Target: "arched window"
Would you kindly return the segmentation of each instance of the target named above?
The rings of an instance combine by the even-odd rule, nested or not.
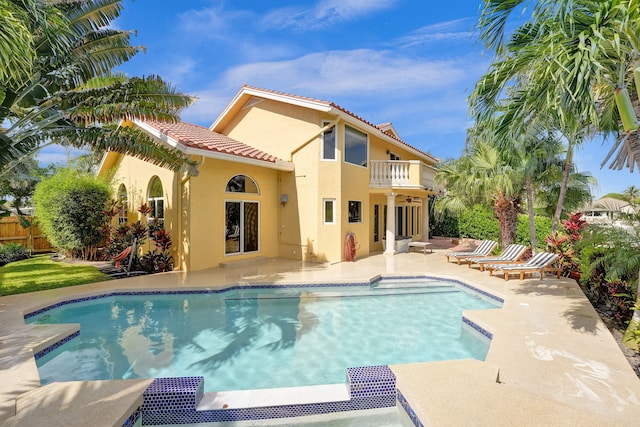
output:
[[[229,255],[255,252],[259,252],[259,202],[255,200],[226,200],[225,205],[225,254]],[[234,193],[259,194],[259,190],[255,181],[250,177],[243,175],[236,175],[228,181],[225,192]]]
[[[164,196],[162,184],[160,180],[156,175],[150,181],[148,196],[148,205],[152,211],[149,214],[149,221],[156,220],[162,226],[164,222]]]
[[[229,180],[226,186],[225,192],[229,192],[250,193],[258,194],[259,192],[258,187],[256,183],[252,178],[245,175],[236,175]]]
[[[124,184],[120,184],[117,195],[118,222],[119,225],[124,224],[128,222],[128,201],[126,188]]]

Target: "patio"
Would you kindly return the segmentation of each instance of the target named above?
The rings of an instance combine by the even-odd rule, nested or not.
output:
[[[488,425],[627,426],[637,425],[640,418],[640,382],[606,327],[573,280],[548,276],[543,279],[511,280],[507,282],[463,265],[447,264],[443,255],[451,246],[450,241],[433,240],[433,253],[412,252],[393,256],[380,254],[348,263],[325,265],[307,264],[279,259],[270,259],[226,265],[220,268],[190,273],[174,272],[0,298],[0,322],[3,326],[0,353],[0,421],[5,425],[37,425],[45,420],[49,426],[87,424],[99,419],[105,423],[117,425],[125,408],[137,405],[148,380],[130,380],[81,383],[58,383],[41,387],[32,350],[47,347],[74,326],[26,326],[21,315],[26,310],[45,306],[69,296],[94,294],[115,289],[173,289],[218,288],[227,284],[276,283],[315,283],[337,281],[363,281],[379,275],[410,275],[423,274],[460,280],[504,298],[504,309],[466,312],[467,318],[494,334],[490,349],[485,362],[470,360],[392,366],[400,390],[425,425]]]

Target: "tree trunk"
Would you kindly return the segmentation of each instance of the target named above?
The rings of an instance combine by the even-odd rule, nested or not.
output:
[[[532,254],[536,253],[537,240],[536,235],[535,223],[534,206],[534,191],[530,177],[525,180],[526,195],[527,197],[527,206],[529,225],[530,241],[532,250]]]
[[[561,185],[559,193],[558,201],[555,212],[552,225],[551,233],[553,234],[557,232],[567,190],[570,172],[571,172],[574,144],[574,142],[570,140],[568,146],[564,167]]]
[[[518,215],[520,212],[520,208],[517,199],[508,198],[503,195],[498,195],[494,202],[494,211],[500,223],[500,236],[502,248],[504,248],[513,243],[515,239],[517,225]]]

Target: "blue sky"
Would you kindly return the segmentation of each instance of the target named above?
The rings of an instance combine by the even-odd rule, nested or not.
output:
[[[179,1],[125,0],[123,13],[114,25],[121,29],[138,31],[131,44],[146,46],[146,53],[140,53],[120,69],[131,76],[158,74],[184,92],[199,97],[198,102],[181,114],[184,121],[208,127],[243,84],[332,101],[374,123],[391,122],[405,141],[442,159],[458,157],[464,145],[466,129],[471,126],[466,100],[478,78],[488,69],[492,55],[485,53],[473,30],[483,2],[476,0],[460,0],[453,2],[414,0],[313,0],[309,1],[217,0],[183,0]],[[597,197],[608,192],[621,192],[631,184],[640,185],[639,172],[613,171],[599,167],[611,144],[593,141],[578,150],[576,160],[580,171],[590,171],[600,182],[593,194]],[[66,155],[49,149],[47,155]]]

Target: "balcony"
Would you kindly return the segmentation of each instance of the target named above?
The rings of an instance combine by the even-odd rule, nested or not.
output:
[[[436,187],[434,179],[436,169],[418,160],[403,161],[401,160],[372,160],[370,163],[370,188],[424,189],[436,191]]]

